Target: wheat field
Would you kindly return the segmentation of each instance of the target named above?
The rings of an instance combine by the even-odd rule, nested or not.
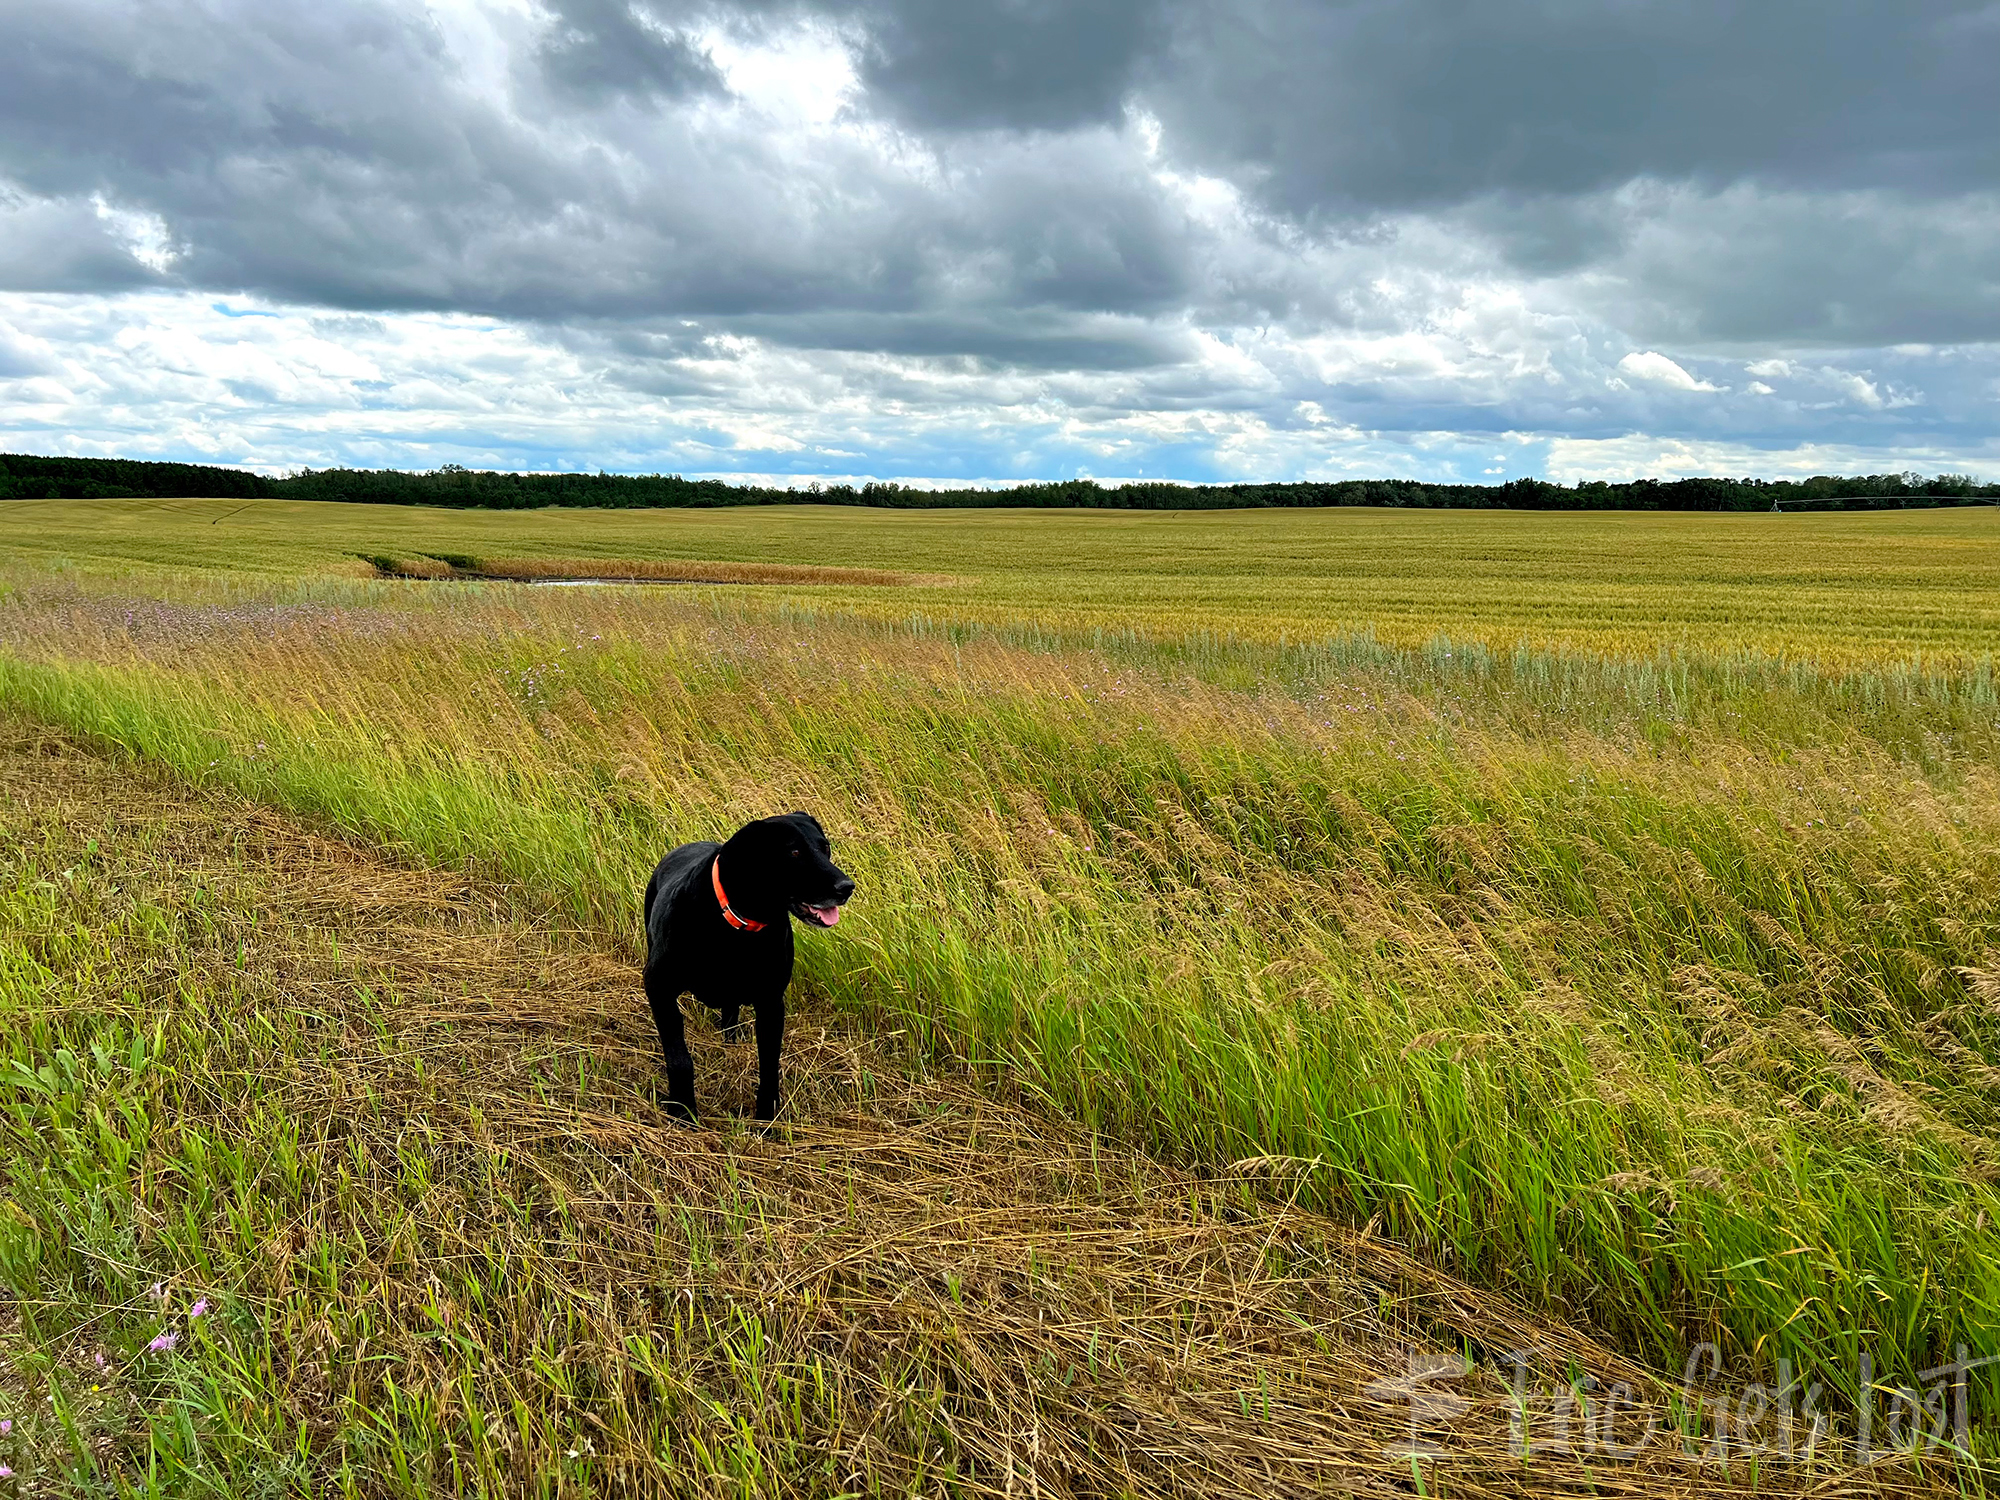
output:
[[[1299,514],[454,513],[188,502],[19,503],[0,544],[0,703],[13,720],[0,1072],[0,1283],[18,1407],[106,1361],[133,1372],[87,1424],[37,1419],[38,1462],[355,1492],[897,1494],[1533,1493],[1612,1480],[1571,1452],[1536,1465],[1510,1446],[1510,1349],[1549,1402],[1623,1381],[1669,1430],[1709,1432],[1712,1413],[1674,1388],[1699,1345],[1740,1383],[1787,1372],[1824,1387],[1842,1439],[1893,1390],[1956,1357],[2000,1354],[2000,717],[1995,517],[1981,511],[1826,517]],[[862,891],[838,932],[802,941],[803,1040],[780,1136],[667,1127],[650,1101],[634,896],[663,846],[794,805],[816,811]],[[1718,1449],[1666,1444],[1612,1471],[1625,1493],[1978,1487],[2000,1392],[1984,1368],[1969,1381],[1970,1453],[1779,1460],[1754,1423]],[[380,578],[371,557],[534,567],[592,558],[872,569],[926,580],[587,589]],[[1467,1405],[1413,1465],[1381,1383],[1419,1353],[1461,1361]],[[203,1362],[144,1348],[154,1282],[210,1297],[227,1319],[176,1323]],[[708,1041],[702,1087],[743,1093],[743,1059]]]
[[[824,587],[812,595],[884,619],[919,610],[1008,628],[1029,621],[1070,630],[1135,628],[1167,636],[1201,630],[1261,641],[1310,640],[1366,629],[1394,645],[1421,645],[1437,634],[1502,650],[1523,643],[1631,656],[1676,648],[1710,654],[1749,652],[1839,666],[1935,657],[1962,664],[1990,655],[2000,638],[2000,508],[1812,515],[1341,510],[1209,512],[1023,511],[909,512],[814,506],[635,512],[575,510],[488,512],[292,501],[9,501],[7,552],[45,567],[221,570],[271,578],[372,572],[366,557],[680,561],[853,568],[946,578],[921,598]]]

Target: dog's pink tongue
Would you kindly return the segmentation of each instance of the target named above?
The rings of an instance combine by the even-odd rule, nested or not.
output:
[[[836,925],[840,919],[840,908],[836,905],[813,907],[814,912],[824,925],[830,927]]]

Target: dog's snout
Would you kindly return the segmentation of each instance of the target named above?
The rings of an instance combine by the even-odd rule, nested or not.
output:
[[[852,895],[855,889],[855,884],[852,879],[842,876],[836,882],[833,889],[836,899],[841,902],[847,901]]]

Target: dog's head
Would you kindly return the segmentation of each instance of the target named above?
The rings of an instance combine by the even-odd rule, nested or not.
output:
[[[750,822],[734,834],[720,851],[720,869],[733,907],[762,916],[787,910],[810,925],[830,928],[839,921],[841,906],[854,894],[854,882],[831,861],[828,838],[818,821],[804,812],[794,812]]]

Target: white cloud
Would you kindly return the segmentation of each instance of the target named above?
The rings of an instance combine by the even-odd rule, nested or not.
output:
[[[717,26],[699,33],[699,43],[720,69],[731,95],[771,119],[798,127],[822,129],[834,125],[856,102],[859,90],[850,40],[828,25],[809,22],[783,28],[761,29],[753,33]]]
[[[1883,449],[1836,443],[1805,443],[1766,449],[1722,440],[1708,441],[1633,435],[1603,440],[1554,439],[1548,446],[1547,478],[1560,482],[1718,476],[1784,479],[1823,474],[1964,472],[1990,482],[2000,482],[2000,441],[1989,439],[1971,451],[1959,446],[1913,445]]]
[[[1618,369],[1635,378],[1668,388],[1691,392],[1716,393],[1724,389],[1708,382],[1698,380],[1672,359],[1653,351],[1627,353],[1618,363]]]
[[[1839,377],[1839,385],[1854,402],[1871,409],[1879,409],[1885,404],[1881,393],[1873,382],[1857,374],[1845,374]]]
[[[1897,412],[1909,371],[1870,380],[1882,404],[1761,402],[1719,394],[1702,406],[1739,433],[1750,410],[1779,414],[1754,440],[1659,429],[1659,381],[1617,375],[1599,331],[1537,303],[1532,289],[1388,272],[1395,246],[1315,252],[1330,272],[1371,287],[1346,324],[1311,330],[1156,321],[1157,356],[1121,369],[1042,370],[950,355],[801,347],[689,320],[549,326],[452,313],[326,314],[323,309],[161,290],[121,296],[0,294],[0,445],[9,449],[202,458],[271,470],[336,464],[587,469],[1004,482],[1084,473],[1178,479],[1401,477],[1482,481],[1547,471],[1568,478],[1659,472],[1791,473],[1801,463],[1877,473],[1911,467],[1988,472],[1993,466],[1988,392],[1999,357],[1905,356],[1944,390],[1907,418]],[[1857,420],[1922,423],[1857,443],[1844,434]],[[1855,373],[1823,364],[1811,382],[1831,396]]]
[[[57,373],[60,367],[45,341],[36,337],[23,335],[3,321],[0,321],[0,383],[15,382]]]
[[[90,198],[92,210],[136,262],[155,273],[167,272],[184,252],[177,244],[164,218],[157,213],[116,207],[99,192]]]

